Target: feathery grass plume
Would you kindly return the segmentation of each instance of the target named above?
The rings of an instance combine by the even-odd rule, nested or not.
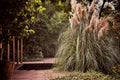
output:
[[[86,19],[84,20],[88,20],[87,8],[84,6],[83,6],[81,11],[83,20]]]
[[[91,18],[90,23],[92,30],[94,29],[94,26],[96,22],[96,15],[94,13]]]
[[[87,27],[86,25],[85,32],[92,32],[93,28],[92,29],[92,25],[88,25]]]
[[[98,27],[100,20],[97,16],[96,19],[96,21],[94,25],[94,30],[92,31],[97,32],[98,32],[99,28]]]
[[[98,32],[101,28],[106,26],[107,24],[108,26],[108,18],[101,18],[97,27]]]
[[[98,35],[96,34],[99,32],[89,31],[85,31],[86,28],[88,28],[92,30],[95,28],[95,25],[98,25],[96,20],[100,21],[102,20],[98,20],[98,14],[95,13],[96,10],[92,10],[94,11],[93,14],[92,14],[88,16],[92,16],[87,19],[81,18],[81,19],[78,25],[76,25],[75,29],[71,28],[69,28],[64,32],[60,35],[59,40],[59,45],[58,50],[56,56],[57,58],[56,63],[56,67],[58,67],[58,69],[63,70],[74,71],[78,71],[85,72],[92,69],[98,71],[106,73],[111,73],[111,71],[112,67],[118,64],[120,64],[120,56],[118,46],[114,45],[112,45],[116,43],[117,42],[112,39],[108,37],[106,37],[98,39]],[[97,27],[98,31],[104,31],[108,29],[108,25],[109,26],[107,22],[104,23],[106,24],[98,24],[103,27],[104,27],[102,30],[101,26],[99,30]],[[84,15],[86,15],[86,17],[89,13],[90,12],[86,10],[86,13]],[[82,7],[86,7],[87,6],[80,4],[82,3],[76,3],[82,5],[81,8],[82,10]],[[76,11],[72,13],[78,16],[76,13],[78,11]],[[94,0],[93,1],[91,5],[93,5]],[[80,14],[82,11],[81,9],[81,11]],[[83,17],[83,13],[82,15]]]
[[[94,12],[95,8],[95,1],[93,0],[89,8],[90,15],[91,14]]]
[[[71,0],[71,4],[72,12],[75,12],[76,11],[76,7],[77,1],[75,0]]]
[[[89,23],[86,23],[89,25],[85,27],[85,31],[87,32],[91,32],[91,31],[95,30],[98,24],[99,19],[98,18],[98,14],[95,10],[95,12],[93,12],[93,15],[92,13],[90,20],[89,18]]]
[[[108,19],[107,18],[105,18],[101,21],[100,25],[97,26],[100,28],[98,29],[98,38],[102,37],[102,36],[106,35],[108,31],[109,27]],[[100,27],[99,27],[100,26]]]
[[[81,21],[82,15],[81,11],[82,7],[83,6],[79,3],[75,5],[77,6],[76,10],[76,13],[78,17],[78,20]],[[75,13],[74,12],[74,14],[75,14]]]
[[[79,23],[78,18],[76,14],[75,15],[74,13],[72,18],[69,18],[70,24],[71,24],[71,28],[74,29],[76,26],[77,28],[77,26]]]

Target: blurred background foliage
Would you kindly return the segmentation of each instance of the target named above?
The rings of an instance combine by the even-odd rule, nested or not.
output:
[[[53,57],[55,54],[57,42],[57,39],[60,33],[65,30],[65,28],[69,25],[68,20],[68,11],[70,11],[70,0],[1,0],[0,3],[0,28],[2,28],[2,35],[0,35],[0,41],[4,42],[3,43],[3,47],[5,48],[5,45],[9,39],[10,41],[14,35],[17,39],[22,38],[24,39],[24,58],[27,59],[35,58],[48,57]],[[31,35],[31,36],[28,35],[32,34]]]
[[[42,1],[42,4],[41,2],[43,9],[41,13],[41,10],[39,14],[39,12],[36,12],[36,17],[34,18],[34,22],[30,25],[30,29],[33,29],[35,32],[36,33],[31,35],[31,36],[24,38],[24,58],[27,59],[33,58],[36,59],[34,58],[50,57],[54,57],[55,53],[56,53],[57,45],[57,39],[60,33],[65,30],[68,26],[69,25],[68,18],[69,14],[68,16],[68,11],[70,10],[70,6],[68,5],[70,5],[69,0],[64,1],[60,0],[56,0],[55,2],[52,2],[52,0],[45,0],[47,1]],[[39,8],[41,7],[40,5]]]
[[[34,33],[34,31],[29,28],[29,27],[34,20],[35,16],[36,18],[36,13],[44,11],[44,9],[41,5],[41,1],[39,0],[38,1],[34,0],[30,1],[32,0],[2,0],[0,4],[1,4],[0,7],[0,24],[2,28],[3,32],[3,39],[5,40],[5,37],[4,36],[8,35],[13,36],[15,36],[19,38],[22,37],[29,35],[30,33]],[[36,6],[41,6],[41,9],[38,10],[37,8],[39,8]]]

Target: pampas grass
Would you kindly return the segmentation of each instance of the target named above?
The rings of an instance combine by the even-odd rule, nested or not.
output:
[[[77,71],[85,72],[92,69],[93,70],[99,71],[101,72],[108,73],[108,74],[112,72],[111,70],[114,65],[120,64],[120,56],[118,47],[116,45],[112,45],[116,43],[115,40],[108,37],[100,38],[98,38],[98,33],[100,34],[104,34],[102,31],[107,31],[108,27],[109,26],[107,22],[106,23],[105,25],[100,28],[101,29],[96,28],[97,27],[99,22],[97,14],[93,12],[91,16],[93,17],[85,18],[84,19],[84,14],[85,14],[87,17],[89,13],[84,5],[81,5],[79,2],[80,7],[84,9],[86,13],[85,13],[83,14],[82,14],[82,9],[80,13],[78,14],[75,13],[79,11],[76,11],[72,14],[75,15],[81,15],[83,16],[80,18],[82,20],[78,20],[79,18],[79,16],[78,17],[78,18],[73,16],[79,23],[75,23],[76,27],[72,26],[70,26],[75,28],[70,28],[70,27],[64,32],[61,34],[58,40],[59,40],[59,45],[58,50],[56,55],[57,59],[56,61],[56,65],[60,70]],[[98,29],[97,31],[93,31],[94,29]],[[71,22],[70,22],[71,24],[73,23]],[[78,10],[80,9],[75,9]],[[76,4],[78,4],[77,2]],[[93,6],[93,3],[92,4]],[[101,30],[101,33],[100,31]]]

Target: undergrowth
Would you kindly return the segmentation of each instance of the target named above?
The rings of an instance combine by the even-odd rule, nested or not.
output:
[[[56,79],[50,79],[53,80],[120,80],[120,78],[118,78],[115,76],[110,75],[106,75],[100,72],[93,71],[89,71],[85,73],[75,72],[71,72],[71,74],[67,76],[55,78]]]

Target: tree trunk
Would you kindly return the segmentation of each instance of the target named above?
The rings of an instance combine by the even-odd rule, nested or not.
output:
[[[0,60],[0,80],[12,80],[12,77],[14,69],[14,63],[11,63],[7,61]]]

